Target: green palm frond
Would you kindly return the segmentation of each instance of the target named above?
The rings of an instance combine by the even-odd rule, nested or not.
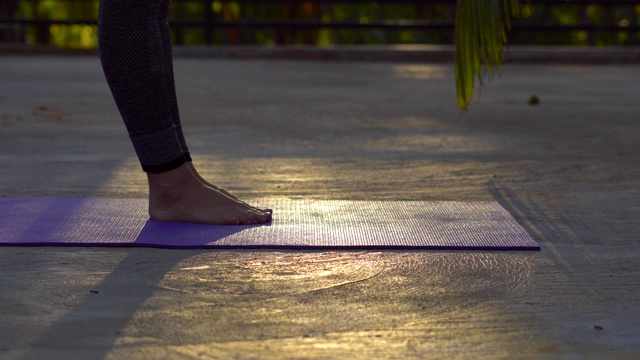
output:
[[[519,14],[520,8],[519,0],[458,0],[456,6],[455,29],[455,39],[456,87],[458,107],[465,111],[472,98],[476,77],[481,86],[486,73],[491,75],[500,65],[503,60],[503,47],[507,40],[506,35],[511,26],[510,20]]]

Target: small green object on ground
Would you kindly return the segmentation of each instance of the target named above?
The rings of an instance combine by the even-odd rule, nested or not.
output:
[[[540,101],[538,97],[536,95],[532,95],[529,100],[529,104],[532,105],[538,105]]]

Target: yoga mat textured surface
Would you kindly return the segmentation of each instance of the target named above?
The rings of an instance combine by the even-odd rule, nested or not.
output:
[[[72,246],[139,246],[171,248],[389,248],[516,250],[540,250],[539,246],[505,209],[495,202],[412,201],[281,200],[253,201],[257,206],[274,208],[274,220],[271,224],[246,226],[219,226],[164,222],[148,220],[146,199],[74,198],[34,198],[0,198],[0,245],[34,246],[39,245]]]

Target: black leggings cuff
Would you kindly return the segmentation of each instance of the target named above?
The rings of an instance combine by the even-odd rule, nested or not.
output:
[[[153,165],[149,165],[141,164],[143,171],[150,173],[161,173],[170,171],[175,169],[183,165],[187,161],[184,155],[165,163]]]
[[[189,162],[193,161],[192,160],[191,156],[189,152],[187,152],[183,153],[183,154],[185,161]]]

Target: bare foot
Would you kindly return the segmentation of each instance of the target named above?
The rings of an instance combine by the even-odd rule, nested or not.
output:
[[[221,192],[231,198],[235,200],[239,200],[238,197],[232,194],[226,190],[219,187],[206,181],[199,173],[191,161],[187,161],[186,164],[189,169],[200,182]]]
[[[248,225],[265,223],[271,221],[271,216],[269,212],[259,210],[227,195],[219,189],[208,186],[199,180],[186,164],[173,170],[157,174],[148,173],[149,189],[149,212],[151,220],[187,222],[220,225]]]
[[[253,210],[272,213],[272,209],[259,209],[250,205],[243,201],[239,200],[239,198],[226,190],[219,187],[209,182],[201,176],[191,161],[187,161],[186,164],[189,169],[199,181],[208,186],[221,192],[227,196],[235,200],[243,203],[252,208]]]

